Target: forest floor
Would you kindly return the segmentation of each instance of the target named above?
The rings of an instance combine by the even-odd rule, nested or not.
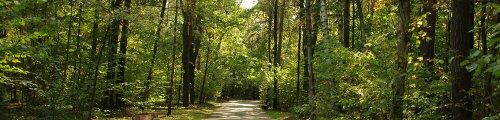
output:
[[[230,101],[220,104],[220,107],[215,110],[215,112],[206,120],[257,120],[255,119],[264,120],[271,120],[273,119],[260,108],[260,103],[259,101],[251,100],[232,100],[234,101]]]
[[[117,116],[109,118],[102,118],[97,120],[130,120],[134,116],[142,115],[147,114],[153,114],[157,115],[154,120],[258,120],[295,120],[293,115],[290,113],[281,111],[273,110],[262,110],[260,101],[256,100],[230,100],[232,101],[220,102],[209,102],[208,104],[191,106],[189,107],[177,107],[173,112],[173,116],[166,116],[166,108],[162,107],[157,107],[150,110],[130,110],[133,112],[128,115],[123,116],[119,117]]]

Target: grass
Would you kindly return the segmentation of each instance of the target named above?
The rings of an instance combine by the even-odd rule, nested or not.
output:
[[[167,111],[167,107],[159,107],[153,108],[156,110],[137,111],[133,111],[133,113],[138,114],[150,113],[154,113],[158,114],[158,118],[155,118],[155,120],[201,120],[207,118],[214,112],[215,108],[215,106],[211,104],[207,104],[209,105],[194,106],[188,107],[176,107],[173,111],[173,115],[171,116],[166,116]],[[103,120],[130,120],[133,115],[129,115],[127,116],[116,117],[106,118],[100,118]]]
[[[165,119],[172,120],[201,120],[205,118],[208,118],[214,111],[214,107],[200,107],[196,108],[193,108],[181,109],[173,111],[173,116],[166,117],[164,116],[159,116],[161,120]]]
[[[266,113],[274,120],[284,120],[284,119],[292,117],[294,118],[296,117],[292,114],[287,112],[285,112],[274,110],[265,110]]]

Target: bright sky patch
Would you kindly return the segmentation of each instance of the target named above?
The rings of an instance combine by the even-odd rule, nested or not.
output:
[[[240,6],[241,7],[247,9],[249,9],[256,5],[258,1],[256,0],[243,0]]]

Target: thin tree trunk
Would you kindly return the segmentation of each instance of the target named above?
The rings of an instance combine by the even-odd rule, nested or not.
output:
[[[344,47],[348,48],[350,47],[349,44],[349,31],[350,19],[349,21],[350,17],[350,0],[343,0],[344,5],[343,18],[343,38],[342,36],[343,40],[343,43]]]
[[[114,79],[116,78],[116,63],[118,42],[120,29],[120,24],[121,20],[119,19],[113,19],[110,25],[111,26],[109,30],[110,30],[109,44],[108,61],[106,79],[112,83],[116,83]],[[115,90],[108,90],[105,92],[107,96],[103,101],[103,109],[107,110],[116,108],[116,104],[115,103],[116,97]],[[119,9],[123,2],[122,0],[117,0],[111,5],[112,9]]]
[[[174,32],[172,47],[172,60],[170,68],[171,69],[170,80],[170,87],[168,91],[169,96],[168,105],[168,110],[167,115],[172,115],[172,103],[173,99],[174,83],[176,59],[176,53],[177,47],[176,49],[177,41],[177,30],[178,16],[179,0],[176,0],[175,3],[175,10],[174,25],[174,29],[173,34]]]
[[[390,116],[390,120],[402,120],[403,118],[403,97],[405,90],[406,75],[407,69],[406,71],[407,65],[407,57],[409,49],[410,37],[411,33],[409,32],[410,16],[411,11],[410,6],[410,0],[399,0],[398,11],[399,9],[399,39],[397,51],[397,73],[394,78],[392,82],[392,96]]]
[[[351,27],[351,35],[350,39],[351,37],[350,43],[351,41],[351,48],[354,48],[352,49],[356,48],[355,42],[356,38],[355,40],[356,36],[355,35],[356,30],[355,32],[356,24],[356,9],[357,11],[355,4],[357,3],[353,0],[352,3],[352,21],[350,29]]]
[[[273,23],[275,18],[274,13],[275,13],[274,8],[274,1],[268,1],[270,2],[269,7],[269,14],[268,16],[269,18],[267,22],[268,22],[268,33],[270,34],[267,34],[268,36],[267,50],[268,56],[268,63],[269,61],[268,70],[271,71],[272,71],[273,67],[273,63],[272,44],[274,37],[274,25]],[[265,102],[267,105],[270,101],[270,97],[265,96],[267,97],[266,98]],[[271,74],[271,79],[274,79],[274,71],[272,76]]]
[[[426,68],[429,72],[431,72],[432,73],[427,76],[426,76],[429,80],[427,81],[431,81],[434,77],[433,60],[435,56],[434,48],[435,40],[435,29],[437,16],[437,12],[434,6],[437,2],[437,0],[426,0],[424,3],[423,13],[427,15],[426,19],[427,23],[427,25],[422,28],[425,34],[425,35],[421,41],[420,50],[421,53],[424,59],[424,64]]]
[[[79,91],[80,87],[79,86],[81,83],[82,82],[80,76],[81,78],[81,74],[80,69],[78,64],[81,63],[80,48],[81,31],[82,15],[82,5],[79,5],[78,12],[78,25],[76,39],[76,48],[74,54],[75,57],[76,55],[77,61],[75,61],[73,70],[75,74],[75,79],[73,85],[73,90],[75,91]],[[83,105],[79,104],[74,104],[73,110],[75,111],[79,109]],[[74,101],[79,101],[77,97],[73,97]],[[32,69],[31,71],[33,71]]]
[[[322,31],[324,44],[326,45],[328,51],[329,39],[328,22],[327,18],[326,5],[326,0],[320,0],[321,4],[320,9],[321,15],[320,17],[322,25]]]
[[[177,106],[181,106],[181,103],[180,105],[182,94],[181,93],[182,89],[180,88],[183,88],[183,80],[184,80],[183,76],[184,76],[183,72],[178,72],[180,73],[180,77],[181,77],[178,87],[178,91],[177,89],[178,92],[178,95]],[[182,65],[181,67],[181,71],[184,71]]]
[[[453,105],[452,110],[454,120],[465,120],[472,119],[472,97],[468,95],[468,91],[470,90],[472,82],[471,81],[472,76],[471,72],[467,71],[464,66],[459,65],[466,59],[470,52],[473,47],[474,42],[473,33],[468,31],[473,30],[474,22],[474,0],[452,0],[452,9],[451,32],[450,51],[453,58],[451,65],[452,85],[452,101]]]
[[[70,62],[69,57],[70,52],[69,50],[70,48],[71,38],[73,27],[73,12],[74,2],[73,0],[69,0],[70,2],[70,11],[68,27],[67,40],[66,45],[65,60],[65,64],[63,70],[63,81],[66,81],[68,76],[67,75],[69,63]]]
[[[483,89],[484,99],[483,103],[485,103],[483,109],[482,107],[484,115],[481,117],[486,117],[491,116],[494,111],[494,107],[495,106],[491,107],[492,103],[492,90],[493,90],[491,85],[492,81],[495,77],[492,75],[493,74],[489,72],[485,74],[485,80],[483,84]],[[497,41],[494,45],[490,45],[491,49],[490,53],[488,53],[487,36],[487,29],[486,23],[487,1],[483,1],[482,4],[483,6],[481,10],[481,23],[480,29],[481,27],[480,34],[480,38],[483,44],[482,45],[483,49],[482,51],[483,55],[491,54],[492,56],[496,56],[496,47],[498,43]],[[497,15],[497,18],[496,23],[499,23],[500,19],[500,16]],[[493,62],[488,63],[491,65],[492,63]]]
[[[308,98],[309,104],[312,108],[310,116],[309,115],[310,119],[314,120],[316,119],[315,110],[314,98],[315,94],[314,90],[315,84],[315,80],[313,72],[313,67],[312,63],[313,57],[313,38],[312,31],[314,25],[313,25],[312,21],[313,15],[311,15],[312,11],[311,2],[311,0],[306,0],[305,2],[306,8],[305,15],[306,25],[305,23],[306,29],[305,36],[307,36],[304,42],[307,42],[307,51],[306,58],[308,63],[307,66],[307,73],[309,77],[308,80]]]
[[[160,13],[160,19],[157,28],[156,35],[157,37],[154,42],[153,49],[152,57],[150,60],[150,66],[146,82],[145,83],[145,88],[146,88],[145,92],[142,99],[146,101],[149,100],[150,94],[150,85],[152,81],[152,76],[156,60],[158,48],[158,42],[160,38],[161,40],[161,34],[160,34],[162,30],[162,24],[164,20],[165,12],[167,5],[167,0],[162,0],[162,7]]]
[[[273,68],[273,76],[272,74],[273,82],[273,109],[278,109],[279,104],[278,101],[278,96],[279,98],[278,92],[278,88],[277,71],[279,58],[278,51],[278,36],[279,28],[278,7],[279,7],[278,4],[279,4],[278,0],[274,0],[274,4],[273,10],[274,8],[274,15],[273,13],[274,19],[274,25],[273,34],[274,46],[273,51],[274,55]]]
[[[192,58],[190,63],[196,63],[197,61],[198,56],[200,48],[201,48],[201,35],[199,35],[193,34],[194,42],[194,52],[191,54],[193,59]],[[195,71],[195,66],[193,66],[192,79],[190,79],[190,99],[190,104],[195,104],[196,95],[195,90],[195,76],[194,69]],[[198,33],[204,33],[200,25],[199,27],[200,19],[198,16],[195,21],[196,21],[194,26],[195,30],[197,30]]]
[[[286,15],[286,7],[288,4],[288,0],[283,0],[280,9],[281,12],[279,20],[279,32],[278,41],[279,39],[278,46],[278,62],[277,62],[280,67],[281,65],[283,60],[282,59],[282,46],[284,38],[283,36],[284,32],[284,19]]]
[[[363,46],[367,43],[366,38],[365,22],[364,20],[363,9],[362,4],[363,0],[356,0],[357,2],[358,13],[359,23],[359,29],[361,37],[360,40],[361,38],[361,44],[358,46],[365,47]]]
[[[94,62],[96,62],[96,63],[93,70],[93,80],[92,87],[91,102],[90,104],[88,118],[86,119],[91,120],[93,117],[93,108],[96,104],[96,99],[97,89],[97,83],[99,75],[99,70],[101,62],[101,59],[103,55],[103,51],[104,51],[106,46],[107,46],[106,40],[110,31],[110,26],[108,26],[107,31],[105,34],[104,39],[102,45],[99,50],[100,50],[98,55],[94,55]],[[100,3],[100,1],[97,2]],[[97,12],[97,11],[98,10],[94,11]],[[96,33],[98,33],[97,31]],[[94,35],[96,35],[95,33]]]
[[[120,48],[119,50],[120,54],[118,60],[118,68],[117,77],[118,79],[117,84],[120,85],[126,82],[125,78],[126,66],[126,57],[128,41],[129,27],[129,21],[126,19],[124,19],[120,21],[122,22],[122,23],[120,43]],[[119,108],[124,106],[125,104],[123,100],[122,101],[123,93],[119,92],[117,92],[116,95],[116,107]],[[126,12],[124,13],[130,14],[130,12],[129,11],[131,6],[130,5],[131,0],[124,0],[125,2]]]
[[[303,16],[303,6],[304,0],[299,0],[299,10],[298,17],[299,21],[298,36],[299,34],[298,39],[297,56],[297,74],[296,91],[296,105],[300,105],[300,85],[301,79],[300,81],[300,76],[301,70],[300,72],[301,58],[301,44],[302,38]]]
[[[211,44],[209,43],[207,46],[206,58],[205,62],[205,66],[203,78],[202,85],[200,92],[199,99],[199,104],[203,104],[204,102],[204,91],[206,82],[206,78],[209,67],[210,53]]]

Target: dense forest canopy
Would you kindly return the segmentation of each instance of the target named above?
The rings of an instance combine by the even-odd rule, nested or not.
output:
[[[261,100],[264,108],[288,112],[300,119],[452,119],[457,120],[480,119],[500,119],[500,80],[500,61],[498,53],[500,40],[500,2],[493,0],[0,0],[0,119],[97,119],[115,116],[128,110],[150,109],[159,106],[169,110],[164,114],[176,116],[174,111],[216,101],[239,99]]]

